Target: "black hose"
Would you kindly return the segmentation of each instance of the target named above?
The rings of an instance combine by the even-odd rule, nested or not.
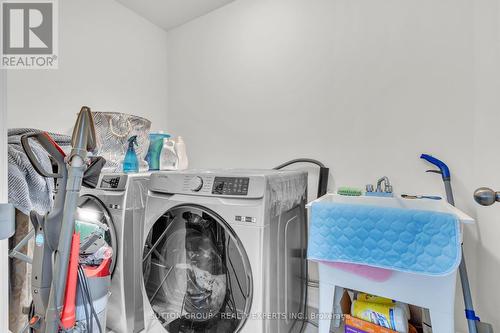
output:
[[[80,284],[84,292],[84,297],[82,298],[86,298],[87,304],[89,305],[90,313],[90,332],[94,331],[93,330],[93,319],[95,319],[98,329],[100,333],[103,333],[102,327],[98,316],[96,312],[94,307],[92,294],[88,284],[88,280],[82,267],[83,266],[79,266],[79,268]],[[85,305],[85,301],[82,303],[84,303],[85,311],[87,310]]]
[[[299,159],[294,159],[279,165],[273,169],[279,170],[284,168],[293,164],[302,163],[316,164],[320,168],[319,173],[317,196],[318,198],[326,194],[328,190],[329,168],[325,166],[325,164],[317,160],[308,158],[297,158]]]
[[[87,300],[85,292],[83,285],[83,279],[80,268],[79,266],[78,271],[78,277],[79,281],[78,285],[78,289],[81,295],[82,305],[84,309],[86,325],[86,330],[90,333],[92,332],[91,322],[90,321],[89,312],[87,308]]]
[[[301,163],[308,163],[315,164],[321,168],[326,168],[326,166],[321,162],[317,160],[308,158],[297,158],[299,159],[294,159],[284,163],[274,168],[274,169],[278,170],[288,166],[292,164]]]
[[[89,301],[91,312],[96,322],[98,327],[99,333],[103,333],[102,327],[98,316],[95,310],[93,302],[93,298],[91,292],[91,291],[89,288],[87,279],[85,276],[85,286],[87,294],[87,298],[88,296],[90,303]]]

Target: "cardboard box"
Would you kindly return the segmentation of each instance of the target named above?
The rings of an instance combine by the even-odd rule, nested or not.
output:
[[[349,315],[345,315],[345,333],[398,333],[390,329],[379,326],[369,322],[367,322]]]
[[[428,333],[432,333],[432,328],[431,324],[430,313],[428,309],[427,309],[412,305],[409,305],[410,309],[411,317],[410,323],[415,326],[418,330],[418,332]]]

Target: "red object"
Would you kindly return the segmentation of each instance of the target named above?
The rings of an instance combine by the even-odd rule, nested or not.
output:
[[[34,316],[30,319],[29,324],[30,326],[34,326],[35,325],[39,322],[40,318],[39,316]]]
[[[62,156],[66,156],[65,152],[62,149],[55,141],[47,132],[44,132],[42,133],[51,143],[62,155]]]
[[[110,275],[110,270],[111,258],[106,258],[108,259],[104,259],[100,265],[96,267],[92,267],[88,266],[84,267],[84,270],[85,274],[88,278],[101,277],[105,277]]]
[[[70,329],[74,327],[76,320],[76,296],[78,276],[79,255],[80,245],[80,234],[76,232],[73,236],[72,241],[70,257],[65,294],[64,304],[62,313],[61,318],[61,324],[64,329]]]

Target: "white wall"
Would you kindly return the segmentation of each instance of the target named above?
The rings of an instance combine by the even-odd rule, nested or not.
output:
[[[397,188],[411,191],[439,189],[441,184],[436,178],[424,174],[425,164],[419,162],[418,155],[423,151],[435,153],[453,165],[456,173],[470,173],[470,168],[459,162],[463,151],[472,153],[472,141],[461,133],[471,132],[473,100],[470,92],[473,86],[471,35],[468,1],[410,1],[390,0],[371,2],[363,1],[241,0],[170,32],[168,40],[169,84],[169,127],[187,137],[194,166],[228,166],[271,167],[286,159],[299,156],[317,157],[329,163],[339,184],[361,186],[384,174],[390,175]],[[457,191],[465,186],[459,183]]]
[[[7,156],[7,134],[6,121],[7,117],[6,104],[6,70],[0,70],[0,156]],[[8,332],[8,317],[9,313],[8,308],[8,294],[9,286],[8,288],[9,271],[3,268],[0,272],[0,332]],[[6,203],[8,199],[7,196],[7,159],[3,157],[0,161],[0,203]],[[0,267],[8,267],[8,240],[0,240]]]
[[[500,187],[500,173],[492,158],[499,117],[498,75],[499,47],[489,44],[498,42],[498,13],[495,0],[404,0],[365,1],[361,0],[239,0],[168,33],[168,124],[173,133],[185,136],[193,167],[271,167],[291,158],[305,156],[319,159],[331,166],[335,185],[362,186],[385,174],[390,177],[397,192],[420,193],[442,193],[442,184],[438,176],[423,173],[429,167],[417,157],[423,152],[432,153],[446,161],[452,169],[457,205],[474,216],[480,210],[480,225],[466,229],[466,251],[476,301],[481,304],[482,319],[493,323],[500,330],[500,290],[498,286],[500,221],[495,217],[500,207],[487,210],[477,207],[472,200],[472,192],[480,183]],[[464,330],[462,294],[457,293],[456,315],[458,327]],[[474,165],[474,159],[482,161],[489,166]],[[494,264],[495,275],[486,274]],[[477,131],[486,130],[488,140]],[[489,100],[481,105],[479,98]],[[492,175],[497,171],[497,184]]]
[[[166,92],[167,86],[165,32],[113,0],[59,0],[60,16],[59,69],[46,71],[39,70],[11,71],[8,80],[8,97],[9,127],[33,127],[41,129],[57,131],[66,131],[73,126],[77,113],[82,105],[89,105],[93,110],[122,112],[145,116],[153,122],[153,127],[160,128],[165,127],[167,102]]]

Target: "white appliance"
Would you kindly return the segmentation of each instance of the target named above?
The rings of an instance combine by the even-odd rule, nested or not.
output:
[[[111,292],[108,304],[107,318],[106,325],[109,331],[116,333],[136,333],[144,330],[144,315],[142,303],[143,299],[141,290],[142,278],[142,267],[141,263],[142,249],[142,236],[145,206],[148,188],[149,173],[138,173],[136,174],[101,174],[96,189],[82,188],[76,216],[77,220],[93,223],[105,223],[109,228],[105,236],[107,242],[113,249],[112,277]]]
[[[297,332],[301,329],[305,306],[307,262],[306,257],[307,227],[305,205],[307,181],[307,174],[302,172],[262,170],[189,170],[173,172],[152,173],[147,203],[144,236],[144,304],[146,333],[209,332],[227,333],[232,332],[256,333],[267,332],[277,333]]]

